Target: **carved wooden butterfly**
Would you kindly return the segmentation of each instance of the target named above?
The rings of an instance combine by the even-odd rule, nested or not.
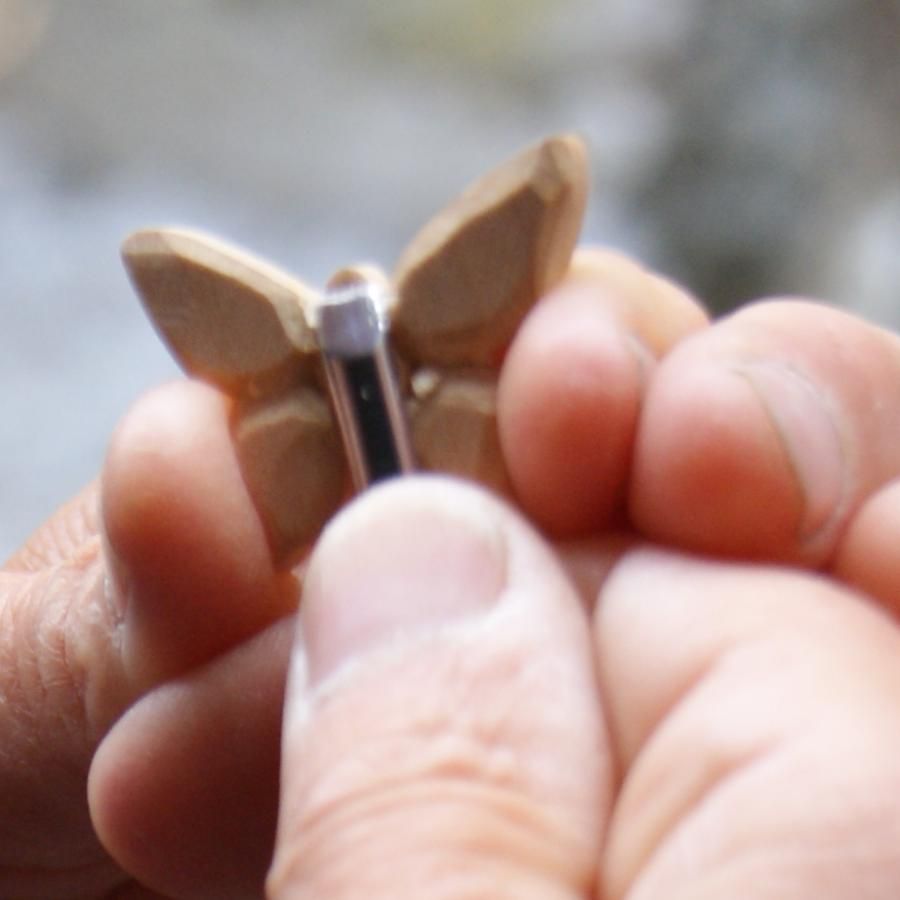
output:
[[[393,273],[395,303],[389,311],[392,341],[409,402],[412,437],[419,466],[475,478],[500,492],[509,488],[496,427],[495,400],[497,373],[504,354],[527,311],[566,271],[580,230],[588,189],[586,151],[580,140],[567,134],[542,141],[476,182],[423,228],[404,251]],[[183,229],[148,229],[133,234],[123,243],[123,258],[132,281],[159,334],[186,373],[213,383],[232,398],[232,431],[245,482],[264,523],[276,561],[288,564],[310,543],[347,494],[346,463],[325,390],[313,324],[320,293],[273,266],[210,236]]]

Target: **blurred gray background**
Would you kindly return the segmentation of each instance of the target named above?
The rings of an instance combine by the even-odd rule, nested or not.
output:
[[[177,374],[130,290],[117,256],[123,235],[146,224],[186,224],[214,230],[318,283],[343,263],[368,257],[389,266],[421,223],[474,177],[524,145],[554,130],[577,129],[591,141],[594,190],[584,238],[626,248],[674,275],[720,311],[759,295],[790,292],[818,295],[885,323],[900,325],[900,3],[892,0],[331,0],[316,3],[282,0],[0,0],[0,511],[0,558],[6,555],[58,504],[98,471],[111,428],[140,391]]]

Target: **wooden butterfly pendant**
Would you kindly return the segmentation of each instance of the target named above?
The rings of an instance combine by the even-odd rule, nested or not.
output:
[[[496,424],[496,384],[501,361],[527,311],[565,274],[580,231],[588,190],[587,153],[579,138],[561,134],[539,143],[477,181],[422,229],[403,252],[392,276],[394,302],[389,314],[392,343],[408,408],[417,466],[473,478],[503,494],[509,490]],[[314,325],[319,292],[242,250],[200,233],[181,229],[147,229],[128,236],[121,249],[126,268],[148,314],[176,360],[189,375],[211,382],[232,398],[232,431],[244,479],[265,527],[275,559],[283,565],[294,561],[348,495],[347,465],[327,395]]]

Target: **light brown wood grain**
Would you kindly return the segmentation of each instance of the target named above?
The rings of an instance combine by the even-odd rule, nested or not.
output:
[[[445,472],[474,480],[501,494],[509,494],[511,489],[502,454],[497,423],[497,376],[493,371],[437,372],[435,382],[425,396],[415,400],[412,423],[412,439],[418,463],[423,469]]]
[[[393,319],[393,333],[398,351],[410,360],[441,366],[497,366],[528,309],[564,274],[579,234],[588,192],[587,153],[579,138],[564,134],[544,141],[481,178],[418,233],[401,257],[393,276],[399,300]]]
[[[179,364],[192,375],[213,382],[231,394],[261,395],[304,377],[316,365],[316,340],[306,318],[316,301],[316,292],[248,253],[202,233],[179,229],[147,229],[131,235],[123,244],[122,254],[127,270],[153,323]]]
[[[347,482],[347,470],[338,434],[328,404],[319,392],[308,387],[300,387],[274,398],[236,406],[233,427],[236,450],[246,485],[266,530],[275,560],[281,564],[293,561],[301,549],[313,541],[325,523],[338,507],[345,494]]]

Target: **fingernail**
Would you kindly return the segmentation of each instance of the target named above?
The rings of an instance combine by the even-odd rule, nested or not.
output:
[[[495,502],[481,492],[445,478],[405,478],[368,492],[338,516],[326,530],[313,553],[304,588],[301,613],[309,683],[316,683],[347,661],[415,631],[460,620],[491,608],[502,594],[506,581],[506,545]]]
[[[795,369],[773,362],[754,362],[740,366],[736,373],[745,376],[764,408],[777,435],[804,499],[804,514],[799,537],[807,539],[815,535],[831,520],[838,508],[843,490],[844,474],[844,461],[839,432],[826,399],[809,380]]]

